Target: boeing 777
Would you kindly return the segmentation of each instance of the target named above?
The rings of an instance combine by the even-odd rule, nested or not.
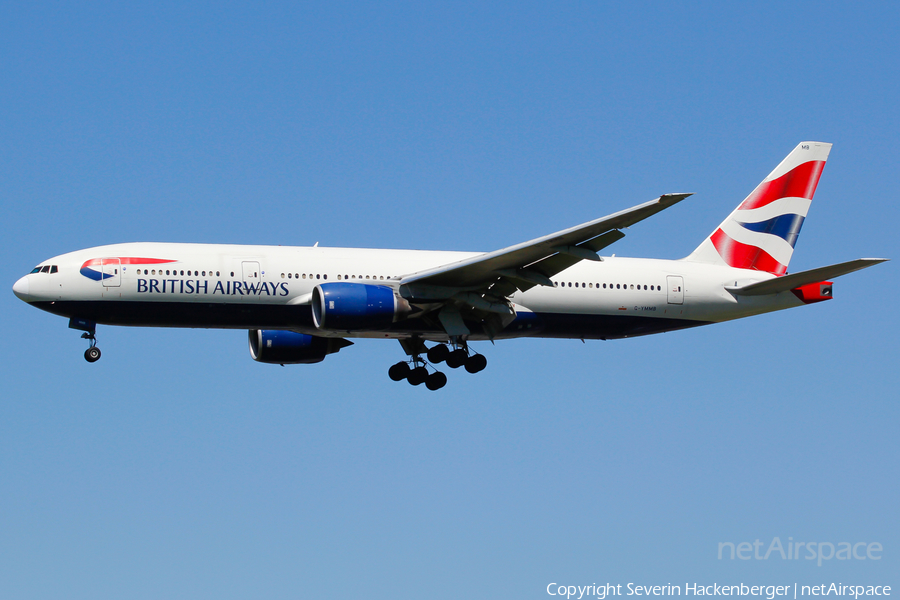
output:
[[[259,362],[278,364],[315,363],[352,344],[351,338],[397,339],[408,357],[390,367],[389,377],[436,390],[444,386],[448,377],[434,366],[442,364],[474,373],[486,368],[487,358],[471,349],[470,342],[525,337],[589,339],[614,339],[658,333],[735,319],[832,299],[832,279],[887,259],[860,259],[792,274],[786,271],[831,147],[829,143],[803,142],[686,258],[673,260],[602,257],[599,252],[626,235],[621,231],[679,202],[691,194],[676,193],[558,232],[489,253],[167,243],[129,243],[95,247],[58,256],[41,263],[12,286],[15,294],[26,303],[69,319],[69,327],[83,332],[90,345],[84,355],[89,363],[98,360],[96,325],[248,329],[251,358]]]

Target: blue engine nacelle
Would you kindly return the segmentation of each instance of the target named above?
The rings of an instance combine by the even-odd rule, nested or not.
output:
[[[312,292],[312,311],[314,324],[318,329],[337,331],[377,331],[387,329],[396,321],[402,319],[410,310],[409,302],[395,294],[393,290],[387,286],[336,282],[317,285]]]
[[[320,362],[329,354],[337,352],[342,348],[351,345],[350,341],[340,338],[326,338],[282,330],[249,330],[249,341],[251,357],[258,362],[273,364],[308,364]]]

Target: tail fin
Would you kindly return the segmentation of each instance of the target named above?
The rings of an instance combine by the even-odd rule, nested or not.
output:
[[[782,276],[786,271],[801,227],[806,216],[832,144],[817,142],[801,142],[758,186],[686,260],[764,271]]]

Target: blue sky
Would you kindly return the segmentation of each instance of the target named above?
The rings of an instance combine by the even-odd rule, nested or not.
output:
[[[706,328],[616,342],[525,340],[482,346],[490,366],[477,376],[454,372],[438,394],[387,379],[386,369],[403,355],[397,343],[362,341],[317,365],[282,368],[251,361],[244,331],[100,328],[101,361],[90,366],[81,358],[86,343],[59,318],[30,308],[7,291],[1,304],[7,339],[0,363],[0,590],[9,598],[301,598],[305,597],[456,598],[545,597],[548,583],[853,583],[900,586],[900,549],[896,268],[893,262],[837,280],[833,302]],[[105,3],[31,3],[0,8],[0,197],[5,213],[3,278],[8,286],[45,258],[71,250],[122,241],[181,241],[478,250],[493,250],[599,217],[670,192],[695,192],[692,198],[633,228],[610,250],[618,255],[675,258],[687,255],[801,139],[835,143],[790,268],[795,271],[865,256],[896,258],[899,55],[896,5],[819,3],[437,4],[154,3],[145,7]],[[882,543],[880,561],[717,560],[717,544],[774,538]]]

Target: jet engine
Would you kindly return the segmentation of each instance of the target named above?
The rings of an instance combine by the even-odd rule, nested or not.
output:
[[[317,285],[312,292],[312,312],[314,325],[319,329],[337,331],[377,331],[389,328],[391,324],[404,318],[410,311],[409,303],[388,286],[351,283],[336,282]]]
[[[326,338],[282,330],[249,330],[250,355],[257,362],[273,364],[309,364],[321,362],[329,354],[338,352],[342,348],[353,344],[349,341],[341,338]]]

